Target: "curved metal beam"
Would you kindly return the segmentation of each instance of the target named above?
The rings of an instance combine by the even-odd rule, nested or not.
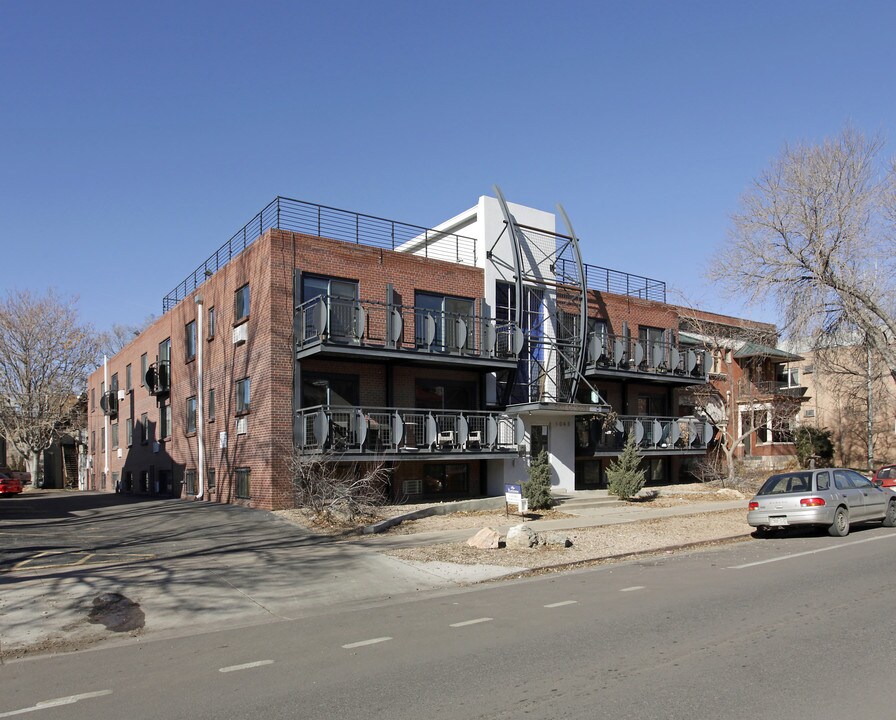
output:
[[[522,252],[521,243],[515,226],[515,222],[509,210],[505,197],[498,186],[494,184],[493,188],[495,192],[510,235],[513,252],[515,280],[516,308],[514,322],[522,330],[522,297],[523,293],[522,274]]]
[[[587,323],[588,319],[587,312],[587,290],[584,265],[581,255],[578,238],[574,231],[569,218],[562,205],[558,203],[557,208],[567,228],[576,263],[581,296],[579,318],[579,339],[578,356],[575,369],[575,373],[571,383],[569,402],[575,402],[580,380],[583,376],[586,362],[587,342]]]

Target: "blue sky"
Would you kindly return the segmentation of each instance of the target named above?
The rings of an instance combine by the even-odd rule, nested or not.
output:
[[[161,298],[277,194],[423,225],[433,225],[471,206],[497,183],[511,201],[551,210],[561,201],[582,239],[585,261],[659,279],[707,309],[775,321],[773,308],[750,310],[719,296],[702,280],[703,267],[724,238],[739,196],[785,143],[834,135],[847,123],[889,137],[896,108],[894,88],[896,5],[883,2],[411,2],[56,2],[0,0],[0,198],[2,287],[52,288],[78,297],[82,317],[102,329],[161,313]]]

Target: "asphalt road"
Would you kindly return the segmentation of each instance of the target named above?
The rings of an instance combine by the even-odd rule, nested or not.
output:
[[[79,653],[13,662],[0,669],[0,718],[27,714],[33,718],[350,718],[633,718],[692,719],[893,717],[896,689],[890,678],[896,628],[891,619],[896,593],[896,531],[870,526],[841,539],[807,534],[727,546],[713,550],[457,590],[428,592],[404,601],[343,607],[303,618],[161,640],[145,640]]]

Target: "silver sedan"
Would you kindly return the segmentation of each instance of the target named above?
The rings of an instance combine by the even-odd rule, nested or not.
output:
[[[842,468],[826,468],[822,469],[796,471],[770,476],[749,504],[747,523],[756,528],[759,536],[773,529],[799,525],[825,526],[832,536],[847,536],[851,523],[870,521],[882,521],[885,527],[896,527],[896,493],[876,485],[855,471]]]

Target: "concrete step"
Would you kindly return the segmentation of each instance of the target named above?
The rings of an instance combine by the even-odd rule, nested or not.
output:
[[[560,496],[556,498],[558,500],[557,507],[565,511],[571,511],[590,508],[607,508],[628,505],[623,501],[619,500],[616,496],[604,495],[596,495],[590,494],[584,497],[570,496]]]

